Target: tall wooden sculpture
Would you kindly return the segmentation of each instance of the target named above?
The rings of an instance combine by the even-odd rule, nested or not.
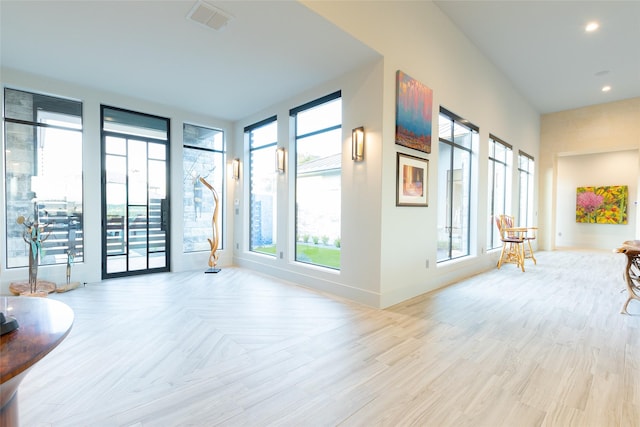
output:
[[[213,234],[212,239],[208,239],[210,246],[210,253],[208,262],[209,268],[205,273],[218,273],[221,269],[216,267],[218,257],[217,250],[219,242],[219,228],[218,224],[219,208],[219,199],[216,191],[204,178],[200,177],[199,179],[201,183],[211,190],[213,197],[214,205],[214,210],[212,218],[212,224]]]

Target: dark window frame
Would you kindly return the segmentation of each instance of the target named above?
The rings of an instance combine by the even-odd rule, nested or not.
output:
[[[469,148],[455,142],[455,124],[466,128],[473,134],[479,134],[479,127],[470,122],[447,109],[441,106],[439,112],[439,116],[446,116],[451,123],[450,130],[450,140],[439,136],[439,142],[450,146],[452,149],[448,167],[452,173],[454,169],[455,150],[461,150],[468,153],[470,160],[473,156],[473,148],[470,143]],[[438,263],[445,262],[465,257],[471,254],[470,242],[471,232],[471,203],[467,203],[467,211],[466,215],[468,219],[466,238],[468,244],[466,253],[453,257],[453,227],[450,225],[453,224],[453,210],[450,205],[446,213],[447,217],[446,223],[450,226],[446,226],[448,235],[448,251],[447,258],[437,260]],[[470,161],[468,167],[468,173],[470,178],[468,184],[467,193],[471,196],[471,186],[472,162]],[[453,200],[453,186],[450,186],[447,196],[449,201]]]
[[[253,214],[255,199],[254,201],[253,184],[253,173],[252,169],[253,165],[253,153],[259,151],[277,147],[278,143],[277,135],[275,141],[256,147],[252,147],[253,135],[253,131],[272,124],[274,123],[278,124],[276,114],[244,128],[244,133],[248,138],[248,146],[249,156],[248,163],[250,166],[250,170],[248,174],[249,180],[248,184],[249,192],[249,231],[248,235],[249,239],[249,243],[248,247],[250,252],[258,253],[262,255],[276,257],[276,254],[268,254],[263,252],[255,251],[253,245]],[[275,159],[274,161],[274,171],[275,169]],[[275,150],[274,152],[274,160],[275,158]]]

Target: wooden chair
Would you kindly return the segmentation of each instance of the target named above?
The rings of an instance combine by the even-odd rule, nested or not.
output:
[[[525,254],[524,245],[526,233],[526,228],[514,228],[514,217],[507,215],[499,215],[495,218],[497,227],[499,231],[501,240],[503,245],[497,266],[499,270],[503,263],[514,263],[524,272],[524,264]]]

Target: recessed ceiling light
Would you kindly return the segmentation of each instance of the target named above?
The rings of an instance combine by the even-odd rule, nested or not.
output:
[[[611,90],[611,86],[607,85],[606,85],[604,86],[603,86],[601,90],[603,91],[601,92],[609,92]]]
[[[595,21],[591,21],[593,22],[590,22],[586,25],[585,30],[587,32],[592,32],[598,29],[599,27],[599,23]]]

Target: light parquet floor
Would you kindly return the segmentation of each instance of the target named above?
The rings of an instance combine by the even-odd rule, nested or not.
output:
[[[541,426],[640,426],[640,302],[631,302],[630,315],[618,314],[624,301],[622,273],[626,258],[619,254],[583,251],[538,252],[538,266],[528,264],[525,274],[509,264],[382,311],[330,297],[239,268],[224,268],[220,274],[170,273],[97,282],[67,293],[51,295],[73,307],[76,318],[72,331],[62,344],[35,366],[22,383],[18,396],[22,426]]]

